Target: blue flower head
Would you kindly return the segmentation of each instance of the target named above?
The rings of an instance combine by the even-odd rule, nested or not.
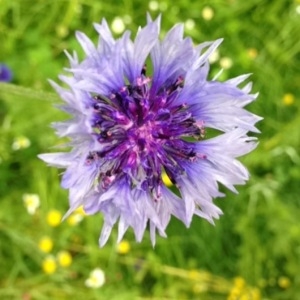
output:
[[[4,64],[0,63],[0,83],[1,81],[4,82],[10,82],[12,79],[12,73],[10,69]]]
[[[120,241],[128,228],[132,227],[137,241],[141,241],[145,231],[149,225],[151,241],[155,243],[156,231],[163,237],[172,214],[186,225],[190,225],[194,214],[213,222],[222,212],[213,202],[213,198],[223,196],[218,187],[218,182],[235,192],[234,184],[244,184],[249,175],[246,169],[236,158],[253,150],[256,145],[255,138],[246,136],[248,131],[258,132],[254,125],[260,119],[243,108],[255,99],[256,95],[250,94],[251,82],[242,88],[238,87],[249,75],[243,75],[225,82],[208,79],[209,65],[208,58],[222,41],[206,42],[194,47],[192,39],[183,37],[183,24],[177,24],[160,40],[160,17],[153,21],[148,15],[147,25],[139,30],[133,41],[128,30],[120,39],[114,39],[106,21],[94,25],[101,39],[96,47],[85,34],[77,32],[76,36],[86,55],[83,61],[78,60],[76,53],[72,56],[67,53],[71,66],[68,70],[73,76],[60,76],[60,80],[70,87],[65,89],[51,82],[66,104],[61,108],[72,115],[72,119],[53,124],[59,136],[71,138],[71,152],[44,154],[38,156],[50,165],[66,169],[62,178],[62,187],[69,190],[70,208],[66,216],[82,205],[87,214],[104,213],[104,223],[99,242],[101,247],[107,242],[114,224],[118,222],[118,241]],[[167,188],[162,181],[162,171],[166,173],[178,190],[177,194]],[[223,133],[216,137],[206,140],[206,128],[213,128]],[[148,75],[146,62],[151,61],[152,75]]]

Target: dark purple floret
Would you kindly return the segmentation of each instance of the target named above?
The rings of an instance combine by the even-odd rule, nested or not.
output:
[[[194,161],[197,157],[192,143],[181,139],[186,136],[199,140],[204,137],[204,131],[203,122],[196,121],[192,116],[186,104],[174,105],[172,100],[176,98],[183,86],[183,81],[181,76],[174,83],[162,88],[155,96],[151,95],[151,79],[145,76],[145,68],[143,68],[141,76],[137,78],[135,84],[122,87],[119,91],[115,91],[108,96],[97,95],[93,96],[93,105],[94,111],[92,119],[95,138],[103,146],[102,150],[94,154],[94,159],[106,158],[105,164],[112,166],[98,177],[105,182],[105,189],[109,189],[110,185],[124,177],[128,179],[133,178],[144,191],[150,191],[156,201],[161,196],[159,192],[162,181],[161,177],[163,168],[175,183],[175,175],[185,171],[180,166],[181,160]],[[89,155],[86,161],[91,161]]]

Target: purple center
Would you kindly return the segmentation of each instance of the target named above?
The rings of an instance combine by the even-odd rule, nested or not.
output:
[[[132,186],[138,186],[143,189],[151,192],[157,201],[160,197],[160,187],[162,183],[161,175],[163,168],[174,183],[176,176],[184,172],[181,162],[185,160],[194,160],[200,156],[194,151],[193,140],[205,137],[203,123],[196,122],[192,116],[187,105],[174,105],[173,103],[183,87],[183,80],[180,76],[174,83],[162,88],[154,94],[151,89],[151,80],[142,73],[133,85],[124,86],[120,91],[114,91],[110,96],[94,95],[92,125],[96,138],[102,147],[101,151],[90,153],[86,162],[96,161],[100,163],[100,168],[99,180],[103,189],[107,189],[115,180],[125,176]],[[183,137],[191,137],[190,141],[184,140]]]

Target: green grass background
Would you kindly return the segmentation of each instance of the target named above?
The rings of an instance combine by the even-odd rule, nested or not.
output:
[[[6,63],[14,73],[13,84],[33,89],[38,92],[0,85],[0,299],[44,300],[53,299],[228,299],[279,299],[285,300],[300,299],[300,155],[300,111],[300,0],[268,0],[158,1],[158,10],[149,12],[154,17],[162,12],[162,31],[166,31],[178,22],[194,21],[194,28],[186,29],[186,33],[198,43],[223,37],[224,41],[219,49],[220,57],[229,57],[233,63],[231,68],[224,70],[222,80],[246,73],[253,73],[254,91],[261,93],[257,101],[249,106],[249,110],[265,118],[258,126],[261,131],[259,148],[241,160],[250,170],[251,178],[247,185],[238,187],[238,196],[228,192],[226,199],[217,199],[216,203],[223,209],[224,214],[215,227],[196,217],[189,229],[173,218],[167,230],[168,239],[158,238],[156,248],[152,248],[147,235],[141,244],[135,243],[132,232],[125,234],[131,248],[128,254],[122,256],[116,252],[116,229],[105,248],[98,249],[98,237],[102,222],[101,215],[86,217],[77,227],[70,227],[66,222],[55,228],[50,227],[46,221],[47,212],[54,208],[64,212],[68,207],[67,192],[59,187],[59,171],[47,167],[37,159],[37,154],[50,151],[52,146],[61,143],[49,126],[50,122],[67,117],[53,107],[58,97],[39,91],[53,92],[46,79],[57,79],[63,68],[69,66],[63,50],[82,52],[73,34],[77,30],[83,31],[96,42],[98,38],[91,24],[105,17],[110,25],[117,16],[125,19],[127,28],[135,32],[139,25],[144,25],[149,5],[148,1],[128,0],[117,2],[86,0],[35,0],[0,0],[0,62]],[[73,264],[65,269],[59,267],[54,274],[46,275],[40,267],[45,256],[38,248],[38,240],[48,234],[54,241],[53,255],[60,250],[69,250],[73,257]],[[242,277],[248,286],[259,288],[261,297],[256,298],[249,293],[235,298],[231,295],[234,277]],[[95,267],[103,269],[106,275],[106,284],[99,289],[89,289],[83,283]],[[23,193],[37,193],[42,202],[37,214],[33,216],[28,214],[22,200]],[[13,142],[17,136],[26,136],[32,142],[29,148],[12,151]],[[210,7],[215,14],[208,21],[202,16],[204,7]],[[211,77],[221,68],[218,60],[211,66]],[[194,272],[208,274],[209,282],[193,276]],[[295,100],[288,106],[283,100],[287,93]],[[279,284],[283,278],[290,284]]]

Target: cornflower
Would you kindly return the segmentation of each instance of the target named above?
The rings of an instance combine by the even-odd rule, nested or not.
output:
[[[114,224],[118,222],[118,243],[129,227],[133,228],[137,242],[141,241],[148,224],[152,243],[155,244],[156,233],[166,237],[165,230],[173,214],[188,227],[194,214],[212,222],[223,213],[213,202],[213,198],[225,196],[219,191],[218,182],[236,193],[234,185],[245,183],[249,176],[248,171],[236,158],[253,150],[256,146],[255,138],[247,136],[248,131],[259,132],[254,125],[261,118],[245,110],[244,106],[252,102],[258,95],[250,94],[252,83],[239,87],[250,75],[244,75],[222,82],[208,79],[209,67],[209,58],[222,41],[221,39],[194,46],[192,39],[183,37],[184,24],[177,24],[168,32],[163,40],[159,40],[160,26],[160,16],[154,21],[148,15],[146,27],[140,29],[133,41],[128,30],[120,38],[114,39],[106,21],[94,25],[101,39],[96,47],[83,32],[77,32],[76,36],[86,55],[83,61],[67,53],[71,66],[68,70],[72,75],[58,77],[70,87],[66,89],[50,81],[65,102],[62,109],[74,116],[70,120],[53,124],[59,136],[71,138],[72,151],[68,152],[41,154],[40,158],[53,166],[66,169],[62,178],[62,187],[69,190],[70,208],[65,217],[69,216],[75,209],[82,205],[86,214],[104,213],[104,223],[99,241],[101,247],[107,242]],[[164,183],[161,175],[165,172],[179,192],[174,194]],[[221,133],[214,138],[206,139],[206,132],[209,127]],[[153,75],[148,77],[146,63],[149,59],[152,63]]]
[[[12,73],[10,69],[7,65],[0,63],[0,81],[5,82],[10,82],[12,79]]]

